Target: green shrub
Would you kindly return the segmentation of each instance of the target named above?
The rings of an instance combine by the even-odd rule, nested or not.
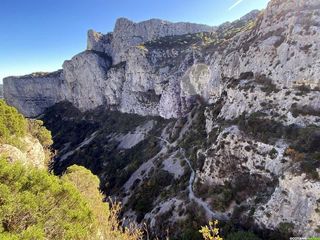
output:
[[[283,236],[288,238],[293,235],[293,231],[295,226],[294,225],[293,223],[287,222],[284,222],[280,223],[278,227],[279,231]]]
[[[172,184],[173,180],[173,175],[170,173],[164,170],[160,170],[156,172],[155,172],[153,176],[149,179],[143,182],[143,183],[139,189],[132,195],[129,202],[132,204],[132,209],[137,212],[140,217],[138,219],[142,220],[143,216],[148,212],[152,210],[154,200],[159,196],[159,193],[163,192],[164,188]]]
[[[293,104],[290,110],[294,118],[298,117],[299,115],[306,116],[320,116],[320,111],[310,106],[305,105],[303,106],[298,106],[295,104]]]
[[[257,74],[255,80],[257,83],[262,85],[261,89],[264,93],[265,91],[267,95],[269,95],[273,92],[277,93],[279,90],[275,84],[273,83],[272,79],[271,79],[264,74]]]
[[[278,151],[274,148],[271,150],[270,150],[269,154],[271,158],[271,159],[275,159],[277,156],[278,155]]]
[[[9,164],[6,160],[0,158],[0,203],[0,239],[6,238],[13,239],[87,239],[93,232],[92,224],[93,218],[92,212],[87,203],[72,184],[49,174],[45,171],[25,167],[20,163]]]
[[[93,217],[93,221],[89,224],[95,226],[96,230],[103,239],[131,240],[138,240],[141,236],[141,231],[136,228],[132,228],[124,230],[120,224],[118,217],[119,213],[121,209],[120,204],[116,203],[109,204],[103,202],[104,197],[99,190],[99,181],[98,177],[94,175],[87,169],[81,166],[73,165],[68,168],[65,173],[62,177],[62,180],[72,183],[77,189],[88,204],[90,210]],[[93,237],[91,238],[95,239],[98,237]]]
[[[258,238],[254,233],[251,232],[240,231],[232,233],[227,236],[226,240],[260,240],[259,236]]]
[[[141,232],[138,228],[123,229],[118,220],[118,216],[120,209],[119,203],[110,208],[109,205],[102,202],[102,196],[98,189],[99,180],[87,170],[82,167],[74,166],[70,167],[62,178],[57,177],[48,173],[48,172],[31,167],[27,167],[18,162],[11,164],[2,158],[0,158],[0,239],[38,239],[68,239],[72,240],[103,239],[132,240],[141,239]]]
[[[39,120],[30,120],[29,119],[28,124],[29,133],[33,136],[38,139],[43,146],[47,148],[51,146],[53,143],[52,139],[51,132],[44,127],[43,125],[43,121]]]
[[[6,143],[11,144],[18,147],[21,147],[21,143],[19,139],[21,137],[25,136],[27,132],[27,120],[14,108],[7,105],[4,100],[0,100],[0,144],[2,143]]]

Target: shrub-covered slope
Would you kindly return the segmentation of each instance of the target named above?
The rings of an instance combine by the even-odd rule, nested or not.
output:
[[[50,157],[51,134],[42,124],[41,120],[27,120],[15,109],[6,105],[5,101],[0,101],[0,210],[0,239],[22,239],[80,239],[95,239],[107,240],[111,239],[124,240],[135,240],[140,239],[142,235],[139,229],[133,227],[125,230],[120,225],[118,215],[120,208],[119,204],[110,205],[103,202],[103,196],[99,190],[99,179],[88,170],[82,167],[72,166],[65,171],[62,177],[58,177],[50,173],[45,167],[45,150],[47,150],[47,157]],[[33,146],[40,144],[40,148]]]
[[[318,117],[312,113],[292,116],[293,108],[281,109],[282,102],[277,100],[263,104],[268,98],[280,98],[285,89],[274,92],[266,92],[262,83],[259,75],[257,80],[252,74],[246,73],[238,79],[228,79],[226,92],[215,104],[207,105],[203,104],[200,97],[187,117],[171,120],[107,111],[102,108],[90,112],[82,113],[68,103],[59,104],[48,110],[43,119],[53,135],[57,152],[54,168],[57,173],[61,173],[71,164],[80,164],[92,170],[101,180],[101,189],[124,203],[124,216],[140,223],[146,222],[153,234],[164,237],[168,229],[172,231],[171,237],[201,238],[196,229],[206,223],[206,218],[217,218],[222,220],[224,237],[237,230],[253,230],[264,239],[284,239],[291,234],[303,234],[316,235],[319,229],[318,196],[320,192],[319,171],[319,155],[318,133],[320,129],[316,121],[309,121]],[[231,104],[229,98],[233,98],[232,104],[243,104],[243,113],[229,117],[227,107]],[[287,99],[299,96],[301,102],[306,101],[314,91],[301,95],[301,89],[296,89],[286,94]],[[254,102],[257,107],[256,111],[250,94],[266,96]],[[289,209],[297,209],[296,213]],[[235,91],[239,93],[232,96]]]

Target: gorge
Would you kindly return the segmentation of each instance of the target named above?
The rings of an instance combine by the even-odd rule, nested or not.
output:
[[[55,174],[60,175],[71,165],[76,164],[83,166],[99,177],[101,190],[108,196],[123,203],[123,218],[142,224],[146,223],[154,236],[164,239],[168,230],[174,239],[196,239],[188,230],[197,228],[211,218],[222,220],[225,231],[248,230],[255,232],[261,239],[285,239],[289,236],[320,236],[320,19],[320,2],[316,0],[271,0],[265,10],[253,11],[236,21],[215,27],[189,23],[173,23],[156,19],[136,23],[124,18],[118,19],[113,32],[104,34],[89,29],[87,39],[87,49],[63,63],[62,69],[51,73],[38,72],[19,77],[4,78],[3,91],[5,101],[16,108],[27,118],[40,118],[52,133],[56,152],[53,168]]]

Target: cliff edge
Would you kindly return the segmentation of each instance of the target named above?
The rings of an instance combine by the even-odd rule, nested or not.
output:
[[[136,23],[124,18],[118,19],[113,32],[103,35],[92,30],[88,31],[88,49],[63,64],[63,70],[48,74],[36,74],[20,77],[9,77],[4,79],[4,97],[9,104],[18,108],[25,116],[32,117],[39,115],[47,108],[60,101],[68,100],[83,112],[101,106],[123,112],[174,118],[182,116],[189,111],[197,96],[209,103],[215,103],[225,90],[224,78],[240,77],[241,73],[251,72],[256,76],[265,74],[278,88],[293,88],[300,85],[306,85],[313,89],[319,87],[320,63],[320,44],[318,40],[320,36],[319,2],[315,0],[282,1],[272,0],[263,12],[255,11],[234,22],[215,27],[186,23],[172,23],[156,19]]]

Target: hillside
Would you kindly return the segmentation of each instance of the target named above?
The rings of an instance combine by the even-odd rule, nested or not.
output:
[[[56,155],[52,166],[56,175],[61,175],[73,164],[82,165],[100,178],[100,188],[104,194],[123,203],[122,214],[125,218],[124,225],[131,221],[147,227],[150,236],[165,239],[169,232],[170,239],[202,239],[198,229],[214,218],[220,221],[221,235],[227,240],[237,239],[234,235],[248,234],[254,239],[287,239],[291,236],[312,237],[320,235],[320,87],[319,83],[320,75],[320,3],[316,0],[271,0],[265,10],[252,12],[238,20],[215,27],[186,23],[175,23],[154,19],[138,23],[122,18],[117,21],[113,32],[104,34],[89,30],[88,35],[88,46],[85,51],[64,62],[62,69],[52,73],[39,72],[20,77],[9,77],[4,79],[5,100],[28,117],[38,117],[52,133]]]
[[[53,176],[49,171],[45,156],[50,152],[49,148],[51,143],[51,133],[42,126],[40,121],[27,120],[13,108],[8,106],[0,99],[0,197],[1,201],[0,208],[0,239],[16,240],[23,239],[99,239],[136,240],[141,239],[142,233],[137,227],[125,230],[119,225],[118,216],[120,208],[118,204],[110,205],[101,201],[103,197],[98,189],[99,181],[89,170],[75,165],[67,168],[62,177]]]

